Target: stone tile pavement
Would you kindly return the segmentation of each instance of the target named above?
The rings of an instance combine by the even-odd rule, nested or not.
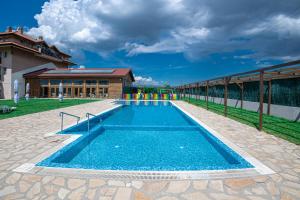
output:
[[[113,106],[112,100],[96,102],[55,110],[7,119],[0,121],[0,199],[106,199],[116,199],[124,200],[128,199],[145,200],[153,199],[168,200],[185,199],[189,200],[226,199],[230,200],[239,199],[257,200],[270,199],[280,199],[285,200],[300,199],[300,147],[293,144],[232,120],[181,101],[176,103],[198,119],[253,156],[275,171],[273,175],[228,179],[164,181],[118,180],[119,179],[78,178],[70,176],[52,175],[38,175],[34,173],[17,173],[12,170],[56,146],[71,136],[56,135],[51,137],[43,137],[47,133],[59,130],[60,126],[59,112],[63,111],[84,117],[86,112],[97,113]],[[69,125],[74,123],[75,119],[67,117],[64,124]]]

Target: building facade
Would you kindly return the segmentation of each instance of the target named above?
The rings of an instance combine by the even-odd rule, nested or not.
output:
[[[31,90],[30,93],[32,97],[56,97],[58,94],[58,86],[61,81],[64,86],[64,96],[69,97],[99,97],[118,98],[122,96],[123,88],[130,85],[134,80],[131,69],[102,69],[98,68],[94,69],[71,69],[74,63],[70,61],[71,56],[59,50],[57,47],[48,45],[41,36],[36,39],[25,34],[22,28],[14,30],[9,26],[5,32],[0,32],[0,99],[9,99],[13,98],[14,94],[13,88],[14,80],[18,80],[19,86],[19,94],[21,97],[25,95],[25,84],[29,81]]]
[[[51,98],[58,97],[59,93],[59,84],[62,83],[63,89],[63,96],[67,98],[122,98],[123,90],[124,87],[130,86],[134,79],[133,75],[131,70],[126,68],[99,68],[95,69],[54,69],[56,70],[48,69],[43,69],[29,73],[23,75],[26,83],[29,82],[31,88],[30,92],[30,96],[39,97],[44,97]]]

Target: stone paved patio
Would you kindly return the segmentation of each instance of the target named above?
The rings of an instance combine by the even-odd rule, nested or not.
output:
[[[232,120],[197,107],[183,102],[176,103],[198,119],[253,156],[275,171],[273,175],[234,179],[192,180],[170,181],[115,180],[92,178],[77,178],[70,176],[57,176],[38,175],[34,173],[19,173],[11,171],[21,165],[28,162],[54,147],[70,137],[58,135],[50,137],[43,137],[47,133],[59,130],[60,126],[59,112],[63,111],[84,117],[86,112],[97,113],[113,106],[112,100],[86,104],[13,118],[0,120],[0,199],[118,199],[122,200],[131,199],[143,200],[154,199],[165,200],[188,199],[188,200],[225,199],[231,200],[238,199],[260,200],[267,199],[300,199],[300,147],[293,144]],[[64,124],[68,125],[74,123],[74,119],[67,117]]]

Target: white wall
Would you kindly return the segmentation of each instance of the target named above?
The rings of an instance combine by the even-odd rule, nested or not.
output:
[[[14,91],[13,84],[16,79],[18,80],[19,90],[19,95],[20,97],[24,97],[25,95],[25,79],[23,77],[24,74],[39,70],[45,68],[51,69],[55,69],[57,67],[52,63],[48,63],[46,64],[33,67],[20,71],[17,72],[12,74],[11,87],[11,94],[10,98],[13,98],[14,94]]]

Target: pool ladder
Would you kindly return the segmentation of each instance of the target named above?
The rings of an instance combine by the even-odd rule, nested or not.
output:
[[[87,120],[88,122],[88,126],[87,124],[88,128],[88,134],[90,131],[90,116],[96,117],[96,115],[90,113],[86,113]]]
[[[61,118],[61,134],[63,131],[64,117],[64,115],[67,115],[73,117],[77,119],[77,125],[79,123],[80,119],[80,117],[75,115],[70,114],[65,112],[60,112],[59,115]]]

